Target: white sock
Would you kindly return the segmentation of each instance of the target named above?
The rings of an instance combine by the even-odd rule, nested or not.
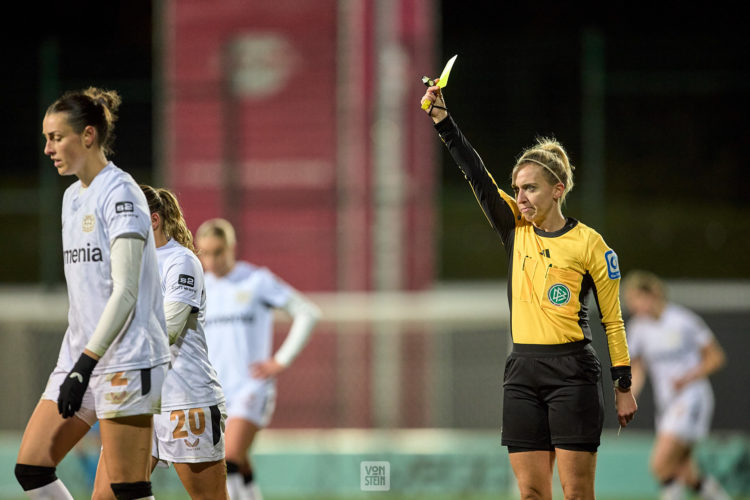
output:
[[[684,492],[684,488],[682,483],[676,480],[675,480],[666,486],[662,486],[660,492],[660,500],[683,500],[685,497]]]
[[[227,475],[227,489],[230,500],[250,500],[245,490],[245,486],[243,476],[239,473],[231,473]]]
[[[259,488],[255,481],[251,481],[251,482],[244,485],[248,500],[263,500],[263,498]]]
[[[730,500],[729,496],[715,478],[708,476],[703,480],[699,494],[701,499],[706,500]]]
[[[72,496],[59,478],[57,480],[44,486],[32,490],[28,490],[24,492],[30,500],[74,500]]]

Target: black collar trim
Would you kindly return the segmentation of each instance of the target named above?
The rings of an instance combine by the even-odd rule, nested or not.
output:
[[[566,233],[575,227],[576,227],[579,221],[571,217],[567,217],[565,225],[561,229],[551,232],[547,232],[534,226],[534,230],[536,234],[542,237],[557,237],[562,235]]]

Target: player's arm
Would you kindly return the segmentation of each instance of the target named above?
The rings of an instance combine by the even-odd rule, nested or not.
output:
[[[708,377],[723,368],[726,363],[726,357],[724,351],[716,339],[712,337],[709,342],[702,346],[701,351],[701,361],[693,370],[674,382],[675,389],[680,390],[693,381]]]
[[[423,100],[434,102],[434,106],[427,111],[435,123],[435,128],[444,144],[468,181],[479,204],[491,225],[500,236],[504,244],[507,244],[508,238],[520,217],[520,213],[513,198],[499,188],[478,154],[463,134],[445,107],[445,103],[441,90],[436,86],[428,88]]]
[[[288,334],[281,346],[274,356],[275,360],[284,367],[288,367],[301,351],[308,341],[314,327],[319,320],[321,315],[320,309],[308,299],[298,292],[293,291],[283,308],[293,319],[292,325]]]
[[[174,344],[184,332],[191,315],[199,312],[201,296],[203,289],[203,273],[199,263],[195,258],[178,257],[167,266],[163,272],[164,296],[164,311],[170,346]]]
[[[191,313],[195,308],[191,305],[183,302],[165,301],[164,308],[167,331],[169,339],[169,344],[173,345],[184,331]]]
[[[64,418],[72,416],[79,408],[91,374],[97,363],[120,332],[125,329],[132,319],[138,294],[140,270],[145,241],[136,235],[124,235],[113,240],[110,254],[112,286],[112,292],[103,310],[93,334],[71,372],[61,386],[58,401],[58,409]]]
[[[86,346],[85,352],[96,359],[101,358],[116,337],[130,321],[137,300],[142,257],[145,245],[145,241],[133,235],[128,235],[114,239],[111,248],[111,276],[113,285],[112,292],[105,306],[92,336]]]
[[[702,368],[697,377],[707,377],[722,369],[726,363],[726,357],[724,351],[716,339],[714,337],[710,342],[701,349],[702,362],[701,364]]]
[[[633,393],[634,397],[638,397],[643,388],[645,384],[646,378],[646,372],[644,364],[640,357],[631,358],[631,362],[632,384],[631,389]]]
[[[287,301],[281,308],[287,312],[292,318],[292,324],[284,341],[271,360],[253,365],[252,370],[253,376],[257,378],[267,378],[277,375],[287,368],[298,355],[307,343],[314,328],[321,316],[321,311],[316,305],[297,291],[292,290]]]

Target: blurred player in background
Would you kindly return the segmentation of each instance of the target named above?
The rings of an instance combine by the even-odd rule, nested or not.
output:
[[[43,121],[44,153],[52,159],[59,175],[74,175],[79,179],[65,190],[62,207],[63,260],[69,300],[69,323],[55,368],[24,432],[15,470],[16,477],[30,499],[71,499],[71,495],[54,473],[58,464],[98,418],[107,476],[115,498],[152,498],[150,476],[152,415],[160,411],[161,389],[170,358],[156,253],[148,206],[142,192],[131,176],[108,161],[120,97],[116,92],[90,88],[86,90],[66,93],[48,108]]]
[[[592,346],[587,307],[583,301],[590,290],[594,292],[608,341],[618,420],[623,427],[634,417],[637,406],[630,388],[631,373],[625,331],[619,303],[619,269],[616,256],[598,233],[573,218],[563,216],[561,209],[567,194],[573,187],[572,166],[562,145],[552,139],[542,140],[522,153],[512,171],[513,198],[500,189],[447,110],[440,88],[430,82],[421,104],[465,176],[488,220],[500,237],[509,259],[509,297],[513,348],[505,365],[502,428],[502,444],[508,447],[511,463],[522,498],[551,499],[553,470],[555,459],[565,498],[594,499],[596,456],[603,424],[603,397],[600,384],[601,366]]]
[[[656,405],[656,440],[651,459],[651,470],[662,486],[661,498],[665,500],[683,499],[685,484],[705,500],[722,500],[730,498],[714,478],[703,475],[692,457],[692,451],[697,441],[707,436],[714,408],[713,392],[708,377],[722,368],[725,363],[724,352],[710,329],[700,317],[688,309],[668,301],[664,282],[651,272],[637,270],[629,273],[624,280],[624,296],[627,308],[632,316],[627,325],[629,347],[632,359],[633,391],[637,396],[644,384],[647,370],[651,379]]]
[[[214,369],[209,362],[204,330],[206,297],[202,267],[195,253],[192,235],[187,227],[176,197],[167,189],[141,185],[149,207],[158,261],[171,354],[171,365],[163,385],[161,413],[154,416],[154,437],[152,451],[152,470],[159,464],[167,468],[172,463],[182,483],[192,499],[226,499],[226,465],[224,459],[224,427],[226,415],[223,394]],[[93,498],[97,500],[108,499],[105,476],[100,470],[97,474],[97,481]]]
[[[206,323],[209,357],[216,368],[227,399],[226,454],[229,496],[233,500],[260,500],[261,494],[254,480],[253,471],[248,454],[257,432],[269,424],[275,405],[275,378],[286,369],[305,345],[320,315],[317,306],[265,268],[235,260],[236,237],[232,225],[224,219],[213,219],[203,223],[196,232],[196,242],[206,275],[207,304]],[[273,311],[276,307],[284,310],[294,319],[290,330],[278,351],[272,357],[273,337]]]

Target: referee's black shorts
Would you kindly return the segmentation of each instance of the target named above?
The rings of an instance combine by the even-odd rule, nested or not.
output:
[[[599,445],[603,422],[603,397],[601,385],[601,365],[592,346],[587,343],[578,342],[559,346],[529,346],[516,344],[506,362],[503,389],[502,444],[511,451],[552,450],[557,447],[579,451],[596,451]]]

